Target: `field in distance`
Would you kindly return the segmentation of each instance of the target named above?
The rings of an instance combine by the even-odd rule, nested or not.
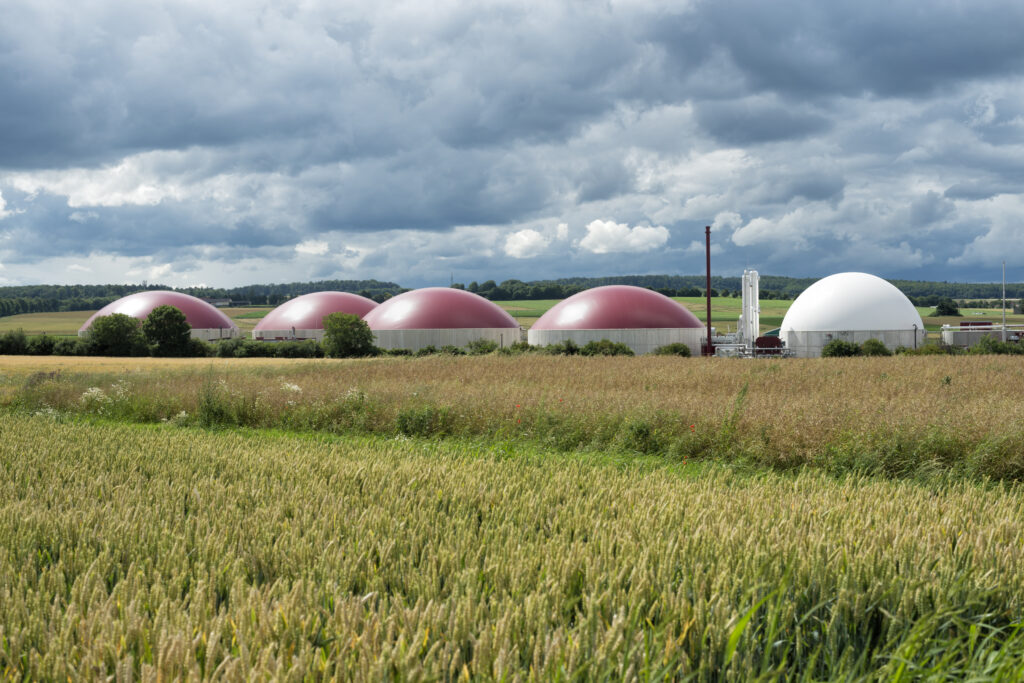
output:
[[[28,335],[74,336],[93,311],[37,313],[0,317],[0,333],[21,328]],[[1001,311],[997,309],[963,308],[963,317],[929,317],[935,308],[917,307],[929,331],[938,331],[943,324],[957,325],[961,320],[1001,322]],[[527,329],[559,300],[495,301],[513,316],[521,326]],[[742,304],[741,298],[723,297],[712,297],[712,317],[715,328],[721,334],[735,331]],[[246,336],[273,307],[240,307],[221,309],[239,328]],[[793,300],[761,300],[761,333],[779,327]],[[703,322],[706,317],[706,299],[699,297],[674,297],[674,300],[685,306]],[[1024,315],[1007,313],[1007,322],[1011,324],[1024,324]]]

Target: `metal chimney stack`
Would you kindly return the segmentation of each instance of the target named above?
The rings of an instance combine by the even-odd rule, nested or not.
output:
[[[759,316],[760,312],[759,297],[759,273],[755,270],[744,270],[741,289],[742,305],[740,339],[747,348],[752,350],[759,335]]]

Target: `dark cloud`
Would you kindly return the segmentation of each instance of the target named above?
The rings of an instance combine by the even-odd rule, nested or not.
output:
[[[700,228],[724,214],[719,269],[737,271],[750,264],[785,274],[815,274],[843,264],[885,274],[946,279],[987,272],[983,260],[1024,243],[1012,219],[1021,210],[1024,175],[1023,5],[1015,2],[931,3],[704,0],[685,5],[546,3],[435,6],[269,2],[258,8],[240,2],[127,4],[106,0],[75,4],[40,0],[5,8],[0,40],[0,263],[26,265],[88,254],[181,263],[184,271],[233,279],[256,273],[373,276],[411,284],[434,282],[453,269],[495,279],[635,272],[701,272],[701,255],[688,251]],[[593,254],[574,245],[593,220],[672,229],[665,249],[641,254]],[[548,245],[534,258],[512,259],[502,249],[508,235],[523,229],[540,230]],[[294,249],[309,240],[330,242],[329,255]],[[568,223],[573,238],[555,239],[557,224]]]
[[[824,116],[810,112],[800,111],[791,106],[784,106],[776,102],[742,100],[738,101],[716,101],[701,103],[696,106],[696,113],[699,124],[718,141],[730,145],[745,146],[755,144],[807,137],[827,130],[831,124]]]

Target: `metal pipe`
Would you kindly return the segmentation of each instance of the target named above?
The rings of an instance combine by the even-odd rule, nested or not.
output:
[[[706,316],[707,350],[708,357],[714,354],[714,348],[712,339],[711,316],[711,279],[710,238],[710,226],[706,226],[706,291],[706,303],[707,301]]]

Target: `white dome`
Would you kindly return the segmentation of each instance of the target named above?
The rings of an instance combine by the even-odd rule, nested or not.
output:
[[[780,328],[780,332],[799,331],[849,331],[924,330],[923,321],[914,306],[900,290],[885,280],[870,274],[855,272],[833,274],[816,282],[799,295],[787,311]]]

